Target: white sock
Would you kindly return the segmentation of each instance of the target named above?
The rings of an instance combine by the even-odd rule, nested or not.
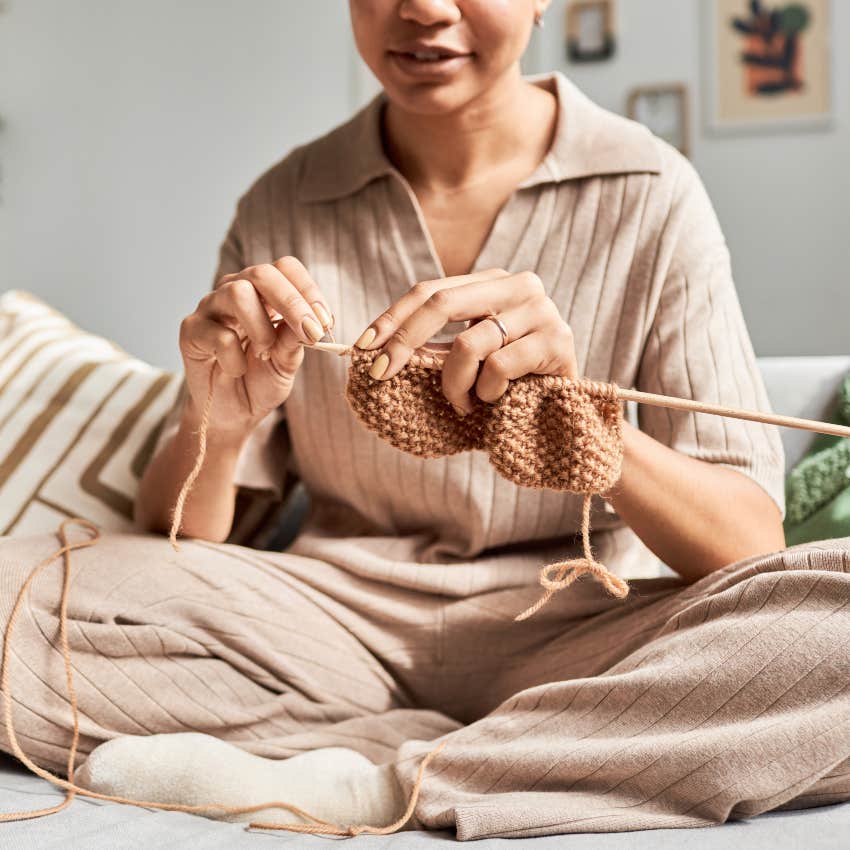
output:
[[[321,819],[340,825],[365,824],[384,827],[403,815],[407,802],[390,765],[376,765],[360,754],[348,748],[322,748],[280,760],[259,757],[215,737],[199,733],[174,733],[145,736],[121,736],[97,746],[75,775],[76,784],[96,792],[141,801],[195,805],[214,802],[230,805],[250,805],[277,800],[294,805]],[[213,811],[207,816],[229,821],[302,822],[296,815],[279,809],[266,809],[248,814],[222,815]]]

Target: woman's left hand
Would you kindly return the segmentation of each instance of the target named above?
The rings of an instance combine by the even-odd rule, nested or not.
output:
[[[412,353],[450,322],[468,321],[470,325],[449,344],[432,343],[429,348],[451,346],[442,370],[442,390],[461,416],[474,409],[469,394],[472,389],[482,401],[494,403],[505,393],[511,380],[530,374],[540,374],[578,378],[578,371],[572,332],[553,301],[547,296],[540,278],[532,272],[510,274],[499,268],[467,275],[420,282],[372,322],[354,345],[369,350],[384,349],[374,360],[370,373],[373,378],[385,380],[396,375],[408,361]],[[505,343],[496,322],[482,320],[489,315],[497,315],[509,334]]]

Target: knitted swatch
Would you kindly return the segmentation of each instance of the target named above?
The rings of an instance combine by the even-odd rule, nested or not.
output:
[[[354,413],[368,429],[400,450],[429,459],[471,450],[485,451],[496,470],[505,478],[521,486],[571,492],[585,496],[582,527],[584,557],[549,565],[541,571],[540,582],[546,591],[541,601],[516,619],[525,619],[545,604],[554,592],[567,586],[583,573],[590,573],[614,595],[624,597],[629,586],[592,558],[589,541],[589,516],[592,496],[609,490],[619,479],[623,456],[622,409],[613,384],[533,374],[511,381],[508,389],[494,405],[472,397],[473,411],[461,418],[441,390],[442,353],[418,349],[397,374],[387,380],[376,380],[367,373],[378,352],[352,348],[345,396]]]

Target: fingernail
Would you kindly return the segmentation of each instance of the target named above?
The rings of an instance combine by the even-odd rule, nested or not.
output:
[[[323,328],[321,326],[315,319],[310,316],[306,316],[302,321],[301,327],[305,335],[313,342],[320,340],[324,334]]]
[[[453,404],[452,405],[453,407],[458,416],[462,418],[466,416],[467,412],[458,406]]]
[[[324,306],[321,302],[315,300],[312,304],[313,309],[325,329],[329,329],[332,325],[331,318]]]
[[[260,357],[261,360],[265,361],[269,359],[271,355],[269,350],[268,350],[261,352]]]
[[[374,379],[380,379],[386,371],[389,364],[389,356],[385,353],[381,353],[373,363],[369,371],[370,376]]]
[[[377,335],[375,328],[369,327],[363,333],[355,343],[355,346],[361,348],[366,348],[373,342]]]

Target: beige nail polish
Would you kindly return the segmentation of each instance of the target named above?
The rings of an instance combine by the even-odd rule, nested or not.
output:
[[[452,404],[454,405],[452,405],[457,415],[462,418],[466,416],[467,415],[466,411],[459,407],[459,406]]]
[[[320,324],[311,316],[306,316],[302,321],[302,331],[314,342],[320,340],[324,334],[324,331]]]
[[[326,330],[332,326],[331,318],[327,311],[320,301],[316,301],[312,303],[313,310]]]
[[[356,347],[365,348],[371,344],[376,337],[376,331],[373,327],[368,327],[354,344]]]
[[[369,371],[370,376],[374,379],[380,379],[386,371],[389,364],[389,356],[385,353],[383,353],[377,357],[373,363]]]

